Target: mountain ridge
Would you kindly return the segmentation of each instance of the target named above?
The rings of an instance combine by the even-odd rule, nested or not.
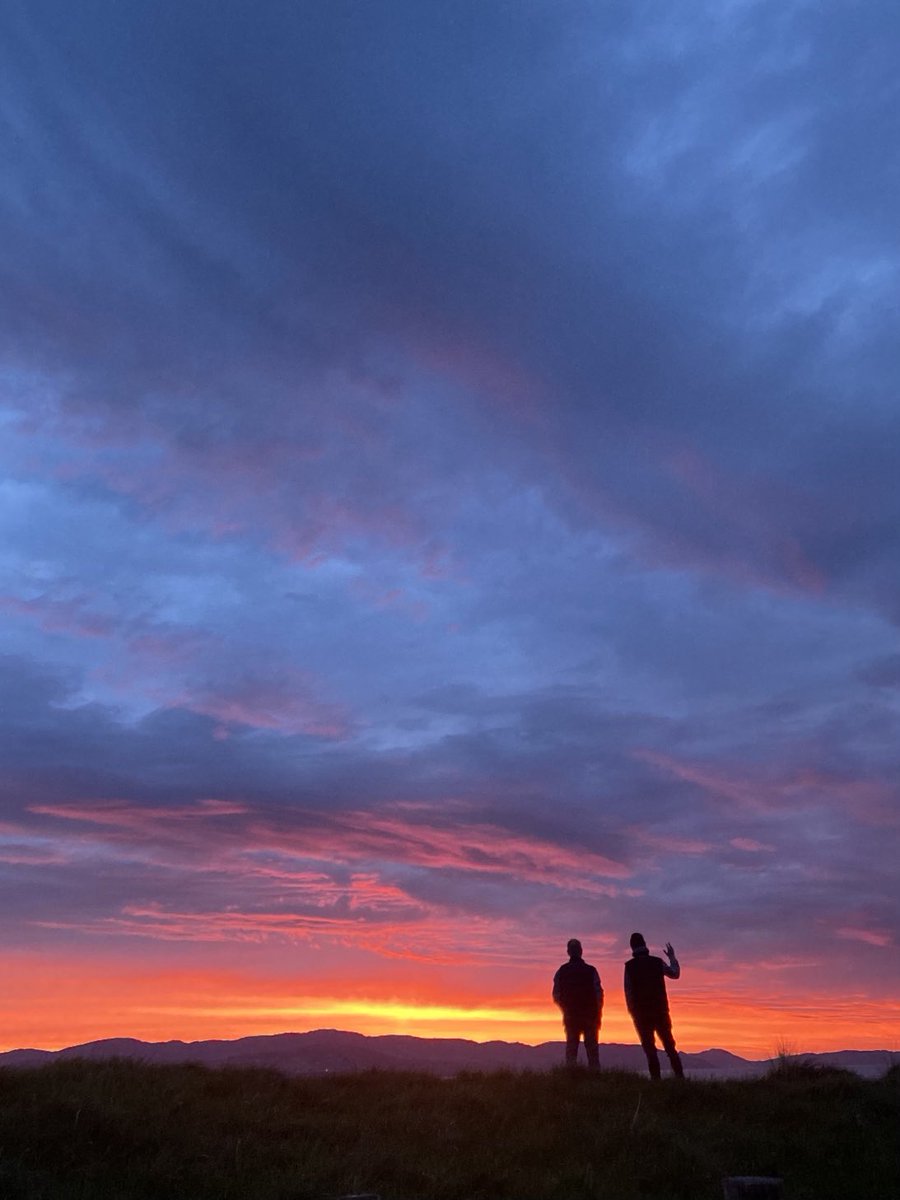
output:
[[[320,1029],[311,1031],[249,1036],[233,1039],[151,1042],[133,1038],[102,1039],[54,1050],[23,1048],[0,1053],[0,1067],[34,1067],[57,1060],[128,1058],[156,1064],[197,1063],[211,1067],[269,1067],[294,1075],[345,1073],[370,1069],[420,1071],[450,1076],[461,1071],[524,1070],[547,1070],[562,1064],[563,1044],[557,1041],[533,1045],[502,1041],[476,1042],[466,1039],[424,1038],[400,1034],[369,1036],[346,1030]],[[773,1059],[751,1061],[719,1047],[696,1052],[681,1052],[686,1073],[699,1077],[751,1077],[768,1071]],[[899,1057],[888,1050],[844,1050],[789,1056],[793,1060],[846,1069],[869,1077],[881,1075]],[[644,1072],[647,1067],[639,1044],[600,1043],[600,1067]]]

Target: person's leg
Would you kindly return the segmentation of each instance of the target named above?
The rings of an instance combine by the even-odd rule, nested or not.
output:
[[[599,1029],[597,1025],[594,1021],[588,1021],[584,1027],[584,1044],[589,1068],[595,1070],[599,1070],[599,1066],[598,1039]]]
[[[577,1056],[580,1037],[580,1028],[577,1022],[567,1020],[564,1024],[566,1039],[566,1044],[565,1061],[567,1066],[574,1067],[577,1062]]]
[[[658,1023],[657,1027],[662,1045],[668,1057],[674,1075],[678,1078],[684,1078],[683,1067],[676,1047],[671,1025],[670,1015],[666,1014]]]
[[[661,1073],[658,1056],[655,1044],[654,1029],[653,1022],[643,1022],[636,1024],[636,1028],[642,1048],[646,1056],[650,1077],[659,1080]]]

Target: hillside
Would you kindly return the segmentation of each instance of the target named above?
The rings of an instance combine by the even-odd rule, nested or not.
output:
[[[635,1074],[567,1072],[464,1074],[449,1079],[398,1071],[294,1078],[276,1071],[62,1059],[39,1068],[0,1069],[0,1195],[6,1200],[328,1200],[351,1193],[374,1192],[384,1200],[720,1200],[724,1175],[771,1174],[783,1176],[785,1200],[893,1200],[900,1192],[896,1132],[900,1118],[900,1069],[873,1081],[831,1069],[791,1068],[761,1079],[651,1083]]]
[[[400,1035],[366,1036],[348,1031],[318,1030],[310,1032],[248,1037],[232,1040],[145,1042],[129,1038],[106,1039],[55,1051],[24,1049],[0,1054],[0,1066],[34,1066],[69,1058],[106,1059],[119,1057],[157,1064],[198,1063],[208,1066],[272,1067],[290,1074],[311,1075],[372,1069],[419,1070],[448,1076],[463,1070],[545,1070],[560,1066],[563,1050],[560,1042],[548,1042],[536,1046],[498,1041],[480,1043],[462,1039],[431,1039]],[[681,1054],[688,1074],[704,1077],[741,1077],[764,1073],[771,1063],[747,1060],[720,1048]],[[872,1078],[883,1074],[894,1058],[888,1051],[843,1051],[835,1053],[802,1055],[803,1062],[849,1069]],[[639,1046],[605,1043],[599,1048],[602,1068],[644,1072],[645,1060]]]

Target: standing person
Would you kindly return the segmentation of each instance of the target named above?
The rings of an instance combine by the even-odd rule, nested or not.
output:
[[[553,981],[552,998],[561,1010],[566,1037],[566,1066],[576,1066],[579,1042],[583,1038],[588,1064],[591,1069],[599,1070],[598,1040],[603,1004],[603,992],[600,977],[595,967],[584,962],[582,945],[579,940],[572,938],[567,944],[568,961],[556,971]]]
[[[633,957],[625,965],[624,984],[626,1004],[633,1021],[646,1057],[651,1078],[660,1079],[660,1066],[654,1036],[658,1034],[676,1077],[684,1078],[683,1067],[675,1045],[671,1024],[665,978],[679,979],[680,967],[670,942],[665,947],[668,963],[650,954],[642,933],[634,932],[629,939]]]

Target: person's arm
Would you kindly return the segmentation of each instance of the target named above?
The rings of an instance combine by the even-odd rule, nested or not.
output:
[[[602,1016],[604,998],[604,994],[600,977],[595,967],[594,969],[594,986],[597,1003],[598,1017],[598,1021]]]
[[[662,965],[663,974],[676,981],[680,976],[680,966],[671,943],[667,943],[665,947],[665,952],[669,960],[668,964],[664,963]]]
[[[629,1013],[633,1015],[633,996],[629,972],[626,964],[624,975],[624,990],[626,1006]]]
[[[560,987],[559,978],[559,969],[555,974],[553,980],[552,997],[553,1001],[557,1006],[561,1007]]]

